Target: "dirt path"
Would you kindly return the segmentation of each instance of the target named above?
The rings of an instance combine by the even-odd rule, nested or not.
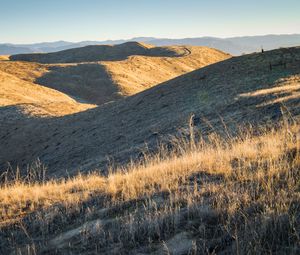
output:
[[[188,56],[192,54],[191,50],[186,47],[183,48],[185,52],[183,56]]]

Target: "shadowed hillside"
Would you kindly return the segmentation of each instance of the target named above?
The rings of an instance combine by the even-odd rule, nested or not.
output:
[[[0,254],[7,254],[134,254],[258,254],[299,254],[300,212],[299,208],[300,200],[299,184],[300,180],[300,157],[299,120],[288,117],[289,121],[271,122],[268,127],[260,126],[257,130],[249,127],[242,130],[233,136],[228,133],[225,137],[214,131],[206,139],[194,140],[174,140],[172,150],[162,147],[157,155],[146,155],[145,160],[116,168],[106,177],[96,171],[87,175],[82,174],[69,178],[47,180],[46,170],[39,160],[31,165],[26,176],[21,179],[17,172],[7,172],[2,175],[0,186]]]
[[[33,161],[38,158],[48,166],[50,175],[62,176],[66,174],[65,170],[72,174],[79,170],[85,171],[97,168],[105,170],[110,157],[121,163],[126,162],[132,156],[137,158],[147,142],[149,148],[154,148],[158,141],[165,139],[170,134],[178,134],[178,130],[187,127],[187,123],[191,114],[195,114],[195,123],[204,135],[215,129],[224,129],[222,124],[226,123],[229,129],[239,124],[246,123],[263,123],[280,118],[282,114],[280,109],[282,104],[289,109],[294,116],[298,116],[300,103],[299,96],[300,48],[288,48],[233,58],[197,70],[164,83],[130,97],[83,112],[59,118],[45,119],[20,119],[16,122],[3,122],[0,135],[0,161],[3,170],[7,161],[24,168]],[[14,126],[23,128],[12,132]],[[16,145],[19,145],[16,152]]]

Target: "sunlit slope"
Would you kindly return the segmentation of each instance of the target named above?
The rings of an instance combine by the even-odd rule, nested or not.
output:
[[[22,168],[37,158],[43,161],[49,167],[48,174],[62,175],[74,173],[78,170],[89,170],[97,168],[105,170],[109,162],[125,162],[131,157],[140,157],[142,149],[146,147],[153,149],[159,141],[168,140],[169,136],[178,134],[181,129],[188,128],[188,122],[191,115],[195,114],[195,124],[203,135],[215,131],[230,129],[244,123],[250,123],[255,124],[279,120],[282,116],[282,111],[296,118],[300,112],[300,97],[299,93],[300,79],[300,48],[289,48],[235,57],[200,69],[173,79],[132,96],[97,108],[69,116],[42,121],[38,119],[29,121],[21,121],[15,125],[22,126],[22,130],[12,131],[14,124],[10,124],[10,129],[0,129],[0,161],[3,167],[7,161]],[[19,150],[15,151],[17,143]]]
[[[36,63],[32,62],[14,61],[8,61],[7,56],[0,56],[0,71],[1,71],[14,76],[25,81],[33,82],[40,77],[44,75],[48,72],[48,69],[46,65]]]
[[[0,55],[0,59],[1,61],[5,60],[9,60],[9,55]]]
[[[60,116],[70,114],[88,109],[94,106],[87,104],[82,104],[78,103],[73,99],[66,95],[58,91],[32,83],[34,78],[47,71],[43,67],[39,67],[36,65],[29,65],[21,63],[13,63],[5,62],[5,64],[0,62],[0,105],[2,113],[1,117],[5,117],[5,111],[10,107],[15,106],[25,113],[32,115],[45,116]]]
[[[231,57],[230,55],[215,49],[204,47],[178,46],[168,47],[176,52],[184,52],[178,57],[158,57],[138,56],[134,56],[122,61],[116,61],[104,62],[102,63],[107,69],[110,74],[113,81],[119,86],[120,92],[123,95],[131,95],[183,74],[190,72],[197,69]]]
[[[92,103],[100,105],[110,101],[114,101],[126,96],[132,95],[163,82],[183,74],[213,63],[227,59],[230,55],[217,50],[205,47],[187,47],[183,46],[155,47],[139,43],[133,42],[114,46],[100,45],[91,46],[63,51],[55,53],[43,54],[29,54],[12,56],[11,59],[18,60],[35,61],[48,64],[27,63],[32,67],[38,65],[48,70],[44,74],[36,77],[35,83],[55,89],[71,96],[81,101]],[[24,62],[14,61],[10,63],[18,63],[19,67]]]

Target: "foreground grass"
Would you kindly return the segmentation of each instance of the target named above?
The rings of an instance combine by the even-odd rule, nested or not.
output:
[[[276,253],[281,254],[298,254],[300,250],[300,161],[299,152],[298,125],[260,130],[255,133],[250,130],[242,132],[239,136],[223,138],[213,133],[206,139],[201,139],[197,143],[184,141],[177,142],[172,152],[162,148],[159,154],[146,157],[144,161],[131,164],[113,171],[107,176],[102,176],[96,172],[62,180],[52,180],[45,182],[37,182],[17,178],[12,182],[5,182],[0,188],[0,240],[1,244],[0,253],[11,251],[17,254],[62,254],[129,253],[136,253],[213,254],[217,253],[256,254]]]

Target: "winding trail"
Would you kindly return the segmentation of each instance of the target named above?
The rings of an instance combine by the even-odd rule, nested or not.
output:
[[[183,47],[183,50],[186,52],[181,56],[188,56],[192,54],[191,50],[186,47]]]

